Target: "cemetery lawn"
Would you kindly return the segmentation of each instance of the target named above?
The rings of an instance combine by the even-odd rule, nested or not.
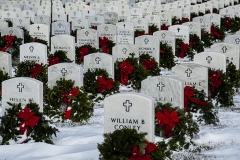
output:
[[[69,159],[74,160],[98,160],[99,154],[97,147],[97,144],[103,142],[103,137],[102,135],[104,131],[103,127],[104,117],[104,110],[102,106],[95,106],[94,114],[88,122],[87,124],[83,125],[78,124],[74,125],[68,123],[64,125],[58,124],[57,128],[61,131],[57,133],[57,137],[53,137],[54,145],[47,144],[43,142],[12,145],[0,145],[0,160],[65,160]],[[207,125],[200,125],[200,131],[196,140],[197,146],[192,148],[191,151],[184,151],[173,154],[173,159],[177,160],[186,158],[191,159],[202,159],[206,160],[210,159],[227,160],[240,160],[240,124],[240,110],[232,110],[228,108],[220,108],[218,115],[221,123],[217,126]],[[240,95],[235,95],[234,99],[235,105],[234,107],[240,107]],[[0,105],[0,116],[2,109]],[[159,140],[158,136],[155,140]]]

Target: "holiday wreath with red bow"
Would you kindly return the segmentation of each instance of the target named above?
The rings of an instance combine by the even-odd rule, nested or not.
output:
[[[169,44],[160,42],[160,52],[159,50],[160,58],[160,67],[170,69],[177,64],[175,62],[174,60],[174,56],[175,57],[171,46]]]
[[[184,58],[185,57],[190,58],[188,59],[192,61],[194,56],[194,54],[193,50],[191,46],[188,45],[190,44],[185,43],[182,39],[178,39],[177,37],[175,45],[175,55],[180,58]]]
[[[74,86],[74,81],[70,80],[66,80],[61,78],[60,80],[56,81],[56,85],[55,85],[51,88],[46,88],[44,91],[44,100],[45,104],[44,109],[44,113],[52,119],[57,122],[64,122],[64,120],[66,120],[74,122],[78,122],[82,123],[86,121],[92,116],[93,110],[93,102],[88,95],[88,93],[84,91],[84,90],[81,86],[81,88]]]
[[[92,47],[91,45],[87,44],[88,45],[84,45],[80,47],[76,47],[75,50],[75,60],[77,64],[82,64],[84,57],[85,56],[89,54],[99,52],[99,49]]]
[[[48,81],[48,77],[47,73],[48,67],[47,65],[37,63],[33,61],[30,61],[26,60],[24,61],[19,63],[16,68],[14,72],[15,72],[15,77],[30,77],[38,80],[44,83],[45,85]]]
[[[48,56],[48,60],[49,66],[51,66],[55,64],[66,62],[74,62],[68,58],[66,54],[67,54],[67,51],[59,50],[58,50],[53,53],[55,54],[49,54]]]
[[[108,38],[104,36],[105,37],[99,37],[99,45],[100,51],[104,53],[111,54],[112,56],[112,49],[116,44],[115,45],[114,41],[108,39],[110,38]]]
[[[172,107],[170,103],[165,104],[159,103],[157,103],[155,109],[156,116],[155,117],[155,123],[156,121],[155,128],[155,135],[158,136],[164,137],[168,139],[167,144],[168,145],[170,150],[175,150],[175,151],[184,149],[188,149],[188,147],[192,144],[193,144],[192,140],[197,133],[199,132],[199,128],[197,123],[192,119],[192,114],[190,113],[186,113],[185,114],[184,109],[180,109],[179,107]]]
[[[38,105],[39,104],[33,103],[26,104],[26,106],[22,109],[21,103],[17,104],[8,103],[11,107],[8,109],[6,109],[6,114],[5,114],[1,117],[0,118],[1,121],[0,126],[0,135],[2,138],[2,140],[0,140],[0,144],[5,145],[16,143],[26,143],[30,141],[31,142],[44,142],[48,143],[53,144],[52,138],[52,134],[56,136],[56,132],[58,132],[58,129],[53,126],[52,121],[48,120],[39,110],[40,109]]]
[[[155,144],[147,141],[144,137],[148,134],[146,133],[141,133],[143,132],[138,133],[136,130],[132,129],[124,129],[120,130],[116,130],[112,133],[104,134],[104,141],[102,144],[98,144],[98,148],[100,152],[100,159],[117,160],[121,160],[119,159],[126,160],[164,160],[170,158],[172,153],[167,147],[166,143],[162,141]]]
[[[5,52],[7,52],[11,54],[12,55],[12,59],[15,60],[18,58],[19,58],[20,54],[20,45],[22,45],[23,39],[19,38],[15,37],[17,36],[11,35],[6,35],[4,36],[0,36],[0,51]]]
[[[108,72],[104,69],[97,69],[91,70],[89,69],[88,71],[84,73],[84,88],[86,92],[91,93],[91,97],[94,98],[96,98],[98,94],[101,94],[102,98],[99,99],[101,99],[105,97],[107,95],[115,94],[115,93],[119,92],[119,82],[115,81],[114,79],[110,78]]]
[[[148,75],[151,76],[156,76],[160,75],[160,70],[159,65],[155,60],[155,58],[154,58],[148,54],[141,54],[139,58],[141,66],[142,64],[145,70],[146,69]]]

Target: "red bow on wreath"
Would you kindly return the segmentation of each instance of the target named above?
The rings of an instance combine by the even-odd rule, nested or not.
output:
[[[185,52],[189,51],[188,50],[188,44],[187,44],[183,42],[182,42],[180,46],[180,49],[181,53],[179,55],[180,58],[184,58],[185,56]]]
[[[152,29],[151,31],[149,28],[149,35],[153,35]]]
[[[182,17],[182,23],[185,23],[187,18]]]
[[[166,53],[162,50],[158,51],[161,53],[159,54],[164,54]]]
[[[153,60],[151,60],[151,61],[144,58],[143,59],[143,65],[144,63],[143,67],[147,70],[150,70],[154,67],[156,62]]]
[[[129,160],[151,160],[151,158],[149,154],[154,151],[158,148],[155,144],[147,142],[145,142],[146,147],[144,151],[144,153],[141,153],[139,149],[140,148],[136,146],[133,148],[131,158],[130,156]]]
[[[27,130],[28,132],[28,127],[29,127],[33,128],[38,122],[40,118],[39,116],[34,116],[35,113],[30,111],[30,108],[28,107],[26,108],[25,108],[18,113],[18,117],[22,119],[21,123],[20,124],[20,134],[24,135],[22,134],[26,133],[26,135],[28,135]]]
[[[221,35],[217,32],[216,27],[213,25],[211,25],[211,32],[212,36],[217,36],[215,37],[220,38]]]
[[[63,99],[63,104],[64,102],[67,106],[66,107],[66,111],[64,117],[64,119],[66,119],[70,118],[71,112],[71,107],[69,107],[70,103],[70,100],[71,96],[77,97],[78,95],[78,89],[76,88],[72,88],[72,90],[70,92],[62,91],[62,95],[64,96]]]
[[[229,17],[227,20],[226,18],[225,24],[227,28],[230,28],[231,26],[231,19]]]
[[[92,26],[92,29],[97,30],[97,26]]]
[[[33,40],[33,42],[37,42],[37,38],[36,36]]]
[[[98,92],[101,93],[105,90],[106,90],[110,91],[113,87],[113,83],[114,83],[113,79],[107,80],[106,80],[105,76],[102,76],[98,77],[98,81],[97,79],[98,85]]]
[[[168,30],[168,26],[164,25],[162,25],[161,28],[161,30]]]
[[[7,43],[4,47],[4,48],[1,49],[1,51],[5,52],[8,48],[9,47],[13,45],[14,44],[13,39],[14,41],[15,36],[8,35],[4,37],[4,40],[8,42]]]
[[[184,91],[184,108],[186,113],[188,110],[188,102],[190,101],[195,104],[201,105],[206,107],[210,107],[210,105],[206,102],[199,100],[193,98],[195,97],[193,97],[197,90],[191,88],[193,87],[190,86],[185,86]]]
[[[2,90],[0,90],[0,97],[2,94]]]
[[[217,71],[211,71],[209,78],[210,82],[209,89],[209,95],[210,97],[214,97],[214,88],[219,88],[221,86],[222,82],[220,79],[221,75],[222,74],[215,72]]]
[[[79,57],[80,64],[82,62],[85,55],[89,54],[89,49],[85,47],[84,48],[80,48],[78,52],[80,55],[80,59]]]
[[[42,66],[38,65],[40,64],[35,63],[33,68],[30,69],[30,71],[32,74],[32,78],[35,78],[35,80],[40,73],[41,75],[42,70]]]
[[[139,33],[138,32],[137,37],[144,35],[145,34]]]
[[[102,49],[102,52],[107,53],[111,52],[110,51],[109,47],[108,46],[108,41],[109,41],[107,37],[104,36],[103,38],[99,37],[99,44]]]
[[[179,122],[179,119],[178,114],[174,109],[171,113],[168,108],[163,108],[163,113],[159,111],[160,112],[157,112],[156,116],[158,120],[158,125],[160,126],[164,126],[164,131],[166,138],[168,138],[172,136],[172,131],[176,125],[177,122]]]
[[[189,43],[191,47],[195,46],[196,44],[197,43],[193,40],[191,38]]]
[[[60,63],[60,59],[57,57],[52,57],[49,61],[49,66]]]
[[[134,66],[132,66],[131,67],[130,62],[124,60],[119,66],[120,70],[120,83],[124,85],[128,84],[128,80],[129,76],[132,72],[134,70]]]

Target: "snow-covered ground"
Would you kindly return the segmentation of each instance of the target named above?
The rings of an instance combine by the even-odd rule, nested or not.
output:
[[[57,128],[61,131],[57,133],[57,137],[53,137],[54,145],[43,143],[32,143],[0,146],[0,160],[69,160],[98,160],[99,154],[97,147],[97,144],[103,142],[103,117],[104,109],[100,106],[95,106],[94,115],[86,125],[80,126],[64,125],[58,124]],[[240,160],[240,110],[232,110],[229,108],[220,108],[218,115],[220,119],[220,124],[217,126],[208,125],[200,126],[200,131],[197,139],[195,139],[197,146],[193,147],[192,152],[188,151],[184,151],[179,153],[174,153],[173,159],[187,159],[191,160],[195,159],[204,160],[212,159],[223,160]],[[236,95],[234,98],[235,104],[235,108],[239,107],[240,103],[240,95]],[[197,151],[201,150],[201,152]],[[1,106],[0,111],[1,113]]]

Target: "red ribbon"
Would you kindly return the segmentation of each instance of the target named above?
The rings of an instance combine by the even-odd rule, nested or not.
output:
[[[109,41],[107,37],[104,36],[103,38],[99,37],[99,45],[102,49],[102,52],[105,53],[109,53],[110,51],[109,47],[108,46],[108,41]]]
[[[187,44],[183,42],[182,42],[180,46],[181,54],[179,56],[180,58],[184,58],[185,56],[185,52],[189,51],[188,50],[188,44]]]
[[[155,144],[149,142],[145,142],[146,146],[145,151],[145,153],[143,154],[140,152],[139,147],[136,146],[133,148],[131,158],[130,156],[129,160],[151,160],[151,158],[149,154],[154,151],[158,148]]]
[[[37,42],[37,38],[36,36],[33,40],[33,42]]]
[[[168,30],[168,26],[166,26],[165,24],[161,26],[161,30]]]
[[[7,43],[4,47],[4,48],[1,49],[1,51],[5,52],[8,48],[9,47],[13,45],[14,44],[13,39],[14,41],[15,36],[8,35],[4,37],[4,40],[8,42]]]
[[[79,58],[80,64],[82,62],[85,55],[89,54],[89,49],[85,47],[84,48],[80,48],[78,52],[80,55],[80,60]]]
[[[131,67],[130,62],[124,60],[119,66],[120,70],[120,83],[124,85],[128,84],[128,80],[129,76],[132,72],[134,70],[134,66],[132,66]]]
[[[149,35],[153,35],[152,29],[151,31],[149,28]]]
[[[63,103],[65,103],[67,105],[66,110],[64,117],[64,119],[66,119],[70,118],[71,114],[71,107],[69,107],[70,103],[70,100],[71,96],[77,97],[78,95],[78,89],[76,88],[72,88],[72,90],[70,92],[62,91],[62,95],[64,96],[63,99]]]
[[[42,70],[42,66],[38,65],[40,64],[35,63],[33,68],[30,69],[30,71],[32,74],[32,78],[35,78],[35,80],[40,73],[41,75]]]
[[[182,17],[182,23],[185,23],[186,22],[186,18]]]
[[[146,70],[150,70],[155,66],[156,62],[153,60],[150,61],[144,58],[143,59],[143,66]]]
[[[90,6],[90,2],[89,1],[86,5]]]
[[[195,104],[201,105],[206,107],[210,107],[210,105],[206,102],[199,100],[193,98],[193,97],[197,90],[194,89],[190,86],[185,86],[184,91],[184,108],[186,113],[188,110],[188,102],[190,101]]]
[[[137,37],[144,35],[145,34],[139,33],[138,32]]]
[[[159,111],[160,112],[157,112],[156,116],[158,120],[158,125],[160,126],[164,126],[164,130],[166,138],[168,138],[172,136],[172,131],[176,125],[177,122],[179,122],[179,119],[178,114],[174,109],[171,113],[168,108],[163,108],[163,113]]]
[[[0,90],[0,97],[2,94],[2,90]]]
[[[40,118],[39,116],[34,116],[35,113],[30,111],[30,108],[28,107],[26,108],[25,108],[18,113],[18,117],[22,119],[22,122],[20,124],[20,133],[23,135],[26,131],[26,135],[28,135],[27,130],[28,132],[28,127],[29,127],[33,128],[38,122]]]
[[[219,88],[221,86],[222,82],[219,78],[221,77],[221,74],[216,72],[217,71],[211,71],[211,74],[209,78],[212,86],[216,88]]]
[[[92,26],[92,29],[97,30],[97,26]]]
[[[231,19],[226,19],[225,24],[227,28],[230,28],[231,26]]]
[[[110,91],[113,87],[113,83],[114,83],[113,79],[106,80],[105,76],[102,76],[98,77],[98,81],[97,79],[98,85],[98,92],[101,93],[106,90]]]
[[[60,63],[60,59],[57,57],[52,57],[49,61],[49,66]]]
[[[216,36],[216,37],[220,38],[221,35],[217,32],[216,27],[213,25],[211,25],[211,32],[212,36]]]
[[[161,53],[159,54],[164,54],[166,53],[162,50],[158,51]]]

